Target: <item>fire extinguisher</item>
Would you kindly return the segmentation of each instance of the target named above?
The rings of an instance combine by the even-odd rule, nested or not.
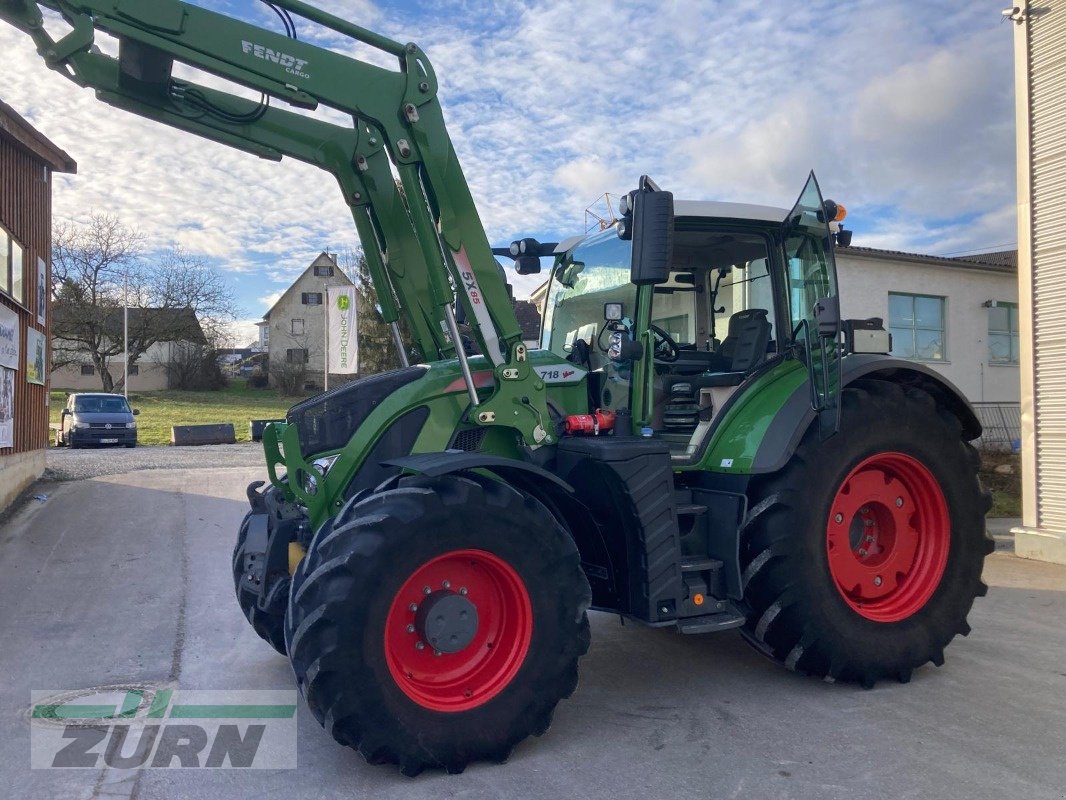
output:
[[[602,432],[611,431],[615,427],[616,413],[610,410],[596,409],[595,413],[589,414],[570,415],[565,418],[565,435],[598,435]]]

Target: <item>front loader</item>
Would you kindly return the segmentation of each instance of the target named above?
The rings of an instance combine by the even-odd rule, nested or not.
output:
[[[960,392],[923,364],[893,359],[880,320],[840,320],[833,250],[847,242],[843,207],[822,197],[813,173],[792,210],[731,203],[678,201],[646,177],[624,198],[623,219],[600,233],[549,245],[522,238],[505,251],[524,274],[551,260],[540,349],[523,345],[502,269],[493,255],[445,127],[434,72],[420,47],[397,43],[295,0],[274,1],[288,36],[175,0],[0,0],[0,17],[30,35],[48,64],[110,104],[269,159],[297,158],[334,174],[353,215],[385,321],[401,345],[402,369],[364,378],[299,403],[263,434],[268,481],[254,483],[232,560],[239,605],[259,635],[289,658],[310,711],[337,741],[412,775],[429,766],[457,772],[472,760],[504,761],[518,741],[547,731],[555,705],[576,689],[578,660],[589,648],[588,608],[689,634],[736,629],[760,651],[795,672],[871,686],[880,679],[906,680],[962,632],[991,546],[982,521],[990,500],[977,478],[979,422]],[[292,15],[396,59],[392,71],[297,39]],[[172,74],[175,61],[262,93],[258,102]],[[352,117],[350,127],[277,107],[278,101],[307,111],[326,106]],[[68,26],[56,37],[42,23],[41,6]],[[99,33],[118,39],[117,57],[95,46]],[[457,316],[469,326],[474,355],[463,346]]]

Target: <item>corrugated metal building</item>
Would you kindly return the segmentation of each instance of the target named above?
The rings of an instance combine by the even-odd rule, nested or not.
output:
[[[1023,526],[1014,533],[1017,554],[1066,564],[1066,2],[1022,2],[1005,12],[1014,23],[1019,241],[1019,303],[1021,359]]]
[[[48,434],[48,367],[49,361],[51,201],[52,172],[75,173],[76,162],[0,100],[0,511],[44,471]]]

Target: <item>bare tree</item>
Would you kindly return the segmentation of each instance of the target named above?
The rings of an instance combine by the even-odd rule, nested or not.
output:
[[[129,361],[134,362],[159,342],[188,342],[199,345],[217,339],[225,323],[237,316],[232,291],[221,275],[203,262],[178,248],[167,249],[150,261],[144,257],[144,237],[112,216],[96,214],[84,225],[61,223],[56,226],[53,237],[54,350],[53,369],[78,361],[88,353],[106,391],[113,390],[112,362],[124,353],[123,305],[129,303]]]

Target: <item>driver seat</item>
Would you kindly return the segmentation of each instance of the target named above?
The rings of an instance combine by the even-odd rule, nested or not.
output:
[[[700,422],[700,390],[705,388],[734,387],[740,384],[748,373],[765,358],[771,334],[771,324],[767,318],[769,310],[754,308],[737,312],[730,317],[727,336],[719,348],[717,363],[725,368],[716,372],[714,365],[702,375],[669,378],[665,387],[667,398],[663,413],[663,427],[671,432],[691,434]]]

